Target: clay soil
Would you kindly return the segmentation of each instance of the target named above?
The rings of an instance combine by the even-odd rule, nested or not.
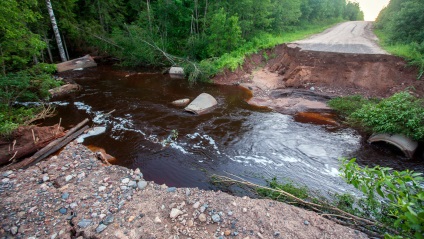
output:
[[[31,126],[22,126],[17,129],[7,138],[0,138],[0,165],[8,164],[14,160],[12,159],[18,160],[25,157],[35,153],[37,149],[37,145],[47,140],[54,138],[55,135],[59,135],[63,132],[63,128],[57,125],[40,127],[33,125]],[[15,151],[17,153],[15,156]]]
[[[266,51],[268,62],[264,57],[264,51],[247,58],[243,66],[233,72],[227,70],[213,78],[213,83],[228,85],[239,85],[252,91],[253,97],[247,101],[251,104],[269,107],[283,112],[312,111],[329,110],[325,103],[330,97],[359,94],[368,97],[388,97],[397,92],[406,90],[419,97],[424,97],[424,81],[416,79],[418,72],[416,68],[410,66],[401,58],[389,55],[379,54],[359,54],[337,53],[310,51],[303,51],[294,44],[283,44]]]

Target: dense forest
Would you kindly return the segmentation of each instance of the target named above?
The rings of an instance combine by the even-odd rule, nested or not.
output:
[[[420,69],[419,79],[423,76],[424,70],[424,1],[420,0],[391,0],[387,7],[381,11],[376,21],[376,26],[380,31],[379,37],[383,40],[383,44],[387,46],[390,53],[404,57],[409,60],[412,64],[417,65]]]
[[[65,47],[71,55],[75,52],[113,55],[131,65],[149,64],[147,65],[170,64],[164,52],[195,61],[218,56],[231,51],[266,34],[278,34],[294,30],[306,23],[325,21],[330,19],[363,20],[363,15],[358,4],[344,0],[232,0],[223,1],[202,0],[52,0],[51,2]],[[37,0],[4,0],[0,9],[0,62],[3,74],[22,69],[33,63],[42,62],[53,62],[59,59],[58,51],[45,1]]]

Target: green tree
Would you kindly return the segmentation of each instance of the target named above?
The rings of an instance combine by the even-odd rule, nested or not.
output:
[[[211,56],[218,56],[235,49],[235,48],[239,46],[242,41],[241,33],[241,29],[238,22],[238,17],[236,16],[227,17],[227,14],[222,7],[218,12],[214,14],[211,20],[210,29],[210,33],[208,39],[208,51]]]
[[[30,0],[3,0],[0,9],[0,64],[2,68],[2,74],[5,75],[9,71],[17,70],[25,68],[30,61],[35,57],[40,55],[42,50],[45,48],[45,44],[39,35],[35,33],[31,26],[42,17],[36,10],[38,2]]]

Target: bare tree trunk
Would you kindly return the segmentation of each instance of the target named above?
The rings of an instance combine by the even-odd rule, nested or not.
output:
[[[3,51],[0,43],[0,53],[2,60],[1,58],[2,66],[2,75],[5,76],[6,74],[6,67],[5,62],[3,58],[4,58]]]
[[[68,61],[67,60],[66,55],[64,49],[59,31],[59,29],[57,25],[56,19],[54,15],[53,9],[50,0],[46,0],[47,8],[49,13],[52,26],[55,36],[59,51],[62,62]]]
[[[64,46],[67,59],[70,59],[68,50],[66,42],[66,40],[63,34],[62,33],[63,42]]]
[[[47,39],[47,37],[45,33],[44,34],[44,40],[47,46],[47,50],[49,57],[50,63],[53,63],[53,59],[49,43],[49,39]]]

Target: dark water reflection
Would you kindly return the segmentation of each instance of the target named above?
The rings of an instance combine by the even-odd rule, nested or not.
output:
[[[345,156],[359,156],[359,162],[381,162],[381,157],[385,160],[396,160],[400,157],[393,154],[380,153],[363,143],[360,135],[353,130],[296,122],[293,117],[250,106],[244,100],[249,97],[249,93],[234,86],[217,86],[200,84],[190,87],[185,80],[172,79],[165,75],[148,73],[130,74],[107,67],[100,67],[82,71],[76,81],[84,87],[83,91],[68,99],[60,101],[58,107],[59,115],[45,123],[54,123],[61,117],[63,126],[69,127],[88,117],[93,120],[93,125],[103,125],[107,127],[107,133],[85,139],[84,144],[101,147],[117,158],[117,164],[130,168],[140,168],[147,180],[152,180],[160,184],[165,183],[170,186],[187,187],[214,188],[209,182],[209,176],[214,173],[221,174],[232,173],[258,183],[275,176],[281,179],[290,180],[317,190],[343,192],[351,189],[338,175],[339,158]],[[212,95],[218,100],[218,107],[210,113],[200,116],[194,116],[170,104],[173,100],[185,98],[193,99],[203,91]],[[172,130],[178,130],[178,139],[165,147],[160,143],[171,134]],[[423,169],[419,162],[409,166],[419,170]],[[109,117],[103,114],[115,110]]]

